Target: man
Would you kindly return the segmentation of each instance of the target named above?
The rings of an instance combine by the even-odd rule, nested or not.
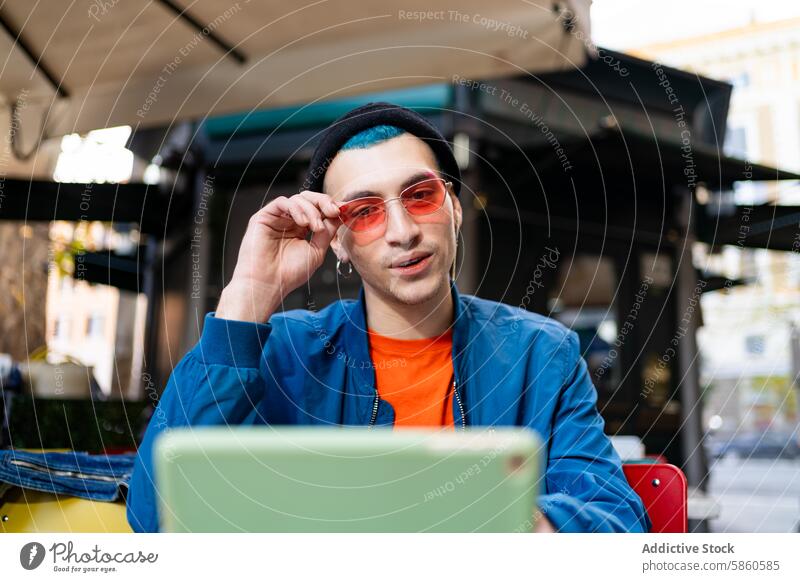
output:
[[[231,280],[223,291],[216,312],[207,313],[200,341],[176,366],[140,447],[128,497],[128,520],[135,531],[157,531],[156,495],[152,481],[152,444],[156,435],[170,427],[217,424],[312,424],[388,426],[440,426],[449,431],[468,426],[528,426],[542,436],[545,473],[537,531],[646,531],[650,524],[640,500],[627,484],[596,408],[596,393],[579,350],[577,335],[554,320],[500,303],[460,294],[454,282],[457,239],[462,220],[459,170],[449,146],[437,129],[415,112],[387,103],[372,103],[349,112],[325,131],[314,153],[303,193],[274,199],[251,217]],[[337,271],[344,277],[354,268],[364,281],[357,300],[340,300],[318,311],[296,310],[277,312],[287,294],[307,282],[331,248],[338,258]]]

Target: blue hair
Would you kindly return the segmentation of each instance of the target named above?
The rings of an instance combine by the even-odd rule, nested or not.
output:
[[[378,125],[366,129],[353,136],[346,142],[342,145],[341,150],[358,149],[364,149],[376,145],[405,133],[405,130],[391,125]]]

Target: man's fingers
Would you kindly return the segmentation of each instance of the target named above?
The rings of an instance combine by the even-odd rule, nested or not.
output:
[[[286,230],[293,223],[301,228],[308,228],[316,233],[326,231],[326,221],[330,220],[334,221],[333,234],[341,223],[338,207],[333,203],[329,196],[309,191],[305,191],[288,198],[283,196],[274,199],[257,212],[252,218],[274,228]]]
[[[330,196],[321,193],[310,191],[303,191],[297,195],[312,202],[324,215],[330,218],[333,218],[339,215],[339,208],[332,200]]]
[[[292,197],[291,201],[299,207],[301,208],[304,213],[309,219],[309,225],[315,232],[323,229],[322,219],[323,218],[318,207],[310,201],[299,195]]]
[[[302,227],[307,227],[311,225],[311,220],[306,214],[302,206],[298,205],[296,200],[279,197],[272,201],[262,210],[275,217],[282,218],[289,216],[294,223]]]
[[[338,229],[342,223],[340,219],[336,218],[326,218],[323,222],[324,228],[321,230],[314,233],[309,241],[311,245],[318,249],[323,255],[329,246]]]

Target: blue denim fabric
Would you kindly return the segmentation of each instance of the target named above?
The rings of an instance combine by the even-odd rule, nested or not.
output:
[[[114,501],[126,492],[136,457],[135,453],[111,455],[92,455],[81,452],[49,452],[37,453],[8,449],[0,451],[0,482],[34,490],[61,495],[67,495],[97,501]]]

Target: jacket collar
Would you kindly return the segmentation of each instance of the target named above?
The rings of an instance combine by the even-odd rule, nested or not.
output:
[[[370,357],[366,320],[366,305],[364,288],[362,284],[357,300],[353,303],[346,323],[345,344],[347,352],[347,360],[351,363],[356,393],[366,396],[373,397],[375,393],[375,376]],[[468,303],[465,296],[460,294],[454,280],[450,279],[450,287],[454,310],[453,346],[452,350],[456,383],[460,393],[464,395],[466,381],[469,377],[467,351],[470,341],[472,315],[467,307]]]

